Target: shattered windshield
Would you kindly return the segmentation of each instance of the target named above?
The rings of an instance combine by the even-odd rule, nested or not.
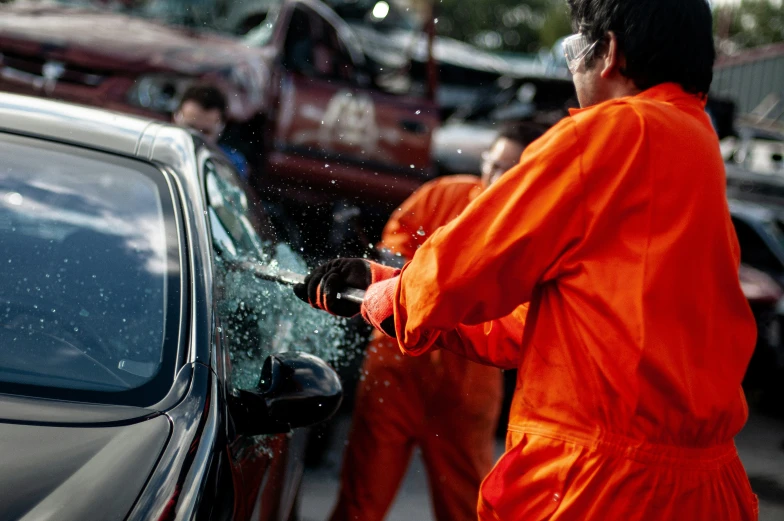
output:
[[[173,362],[176,356],[179,315],[179,248],[171,198],[164,176],[150,165],[105,154],[83,152],[76,148],[8,136],[0,138],[0,155],[3,159],[3,173],[0,177],[0,312],[0,392],[47,396],[82,401],[148,405],[162,399],[173,381]]]

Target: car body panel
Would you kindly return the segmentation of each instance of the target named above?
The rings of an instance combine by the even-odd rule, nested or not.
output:
[[[285,519],[291,509],[301,472],[290,472],[289,438],[285,435],[243,436],[236,433],[229,409],[231,394],[225,351],[220,355],[223,333],[216,315],[213,291],[213,253],[204,188],[204,162],[223,158],[220,152],[186,130],[152,121],[43,99],[0,93],[0,130],[145,160],[158,167],[164,174],[179,206],[177,229],[185,248],[181,263],[185,312],[177,372],[167,396],[156,404],[143,408],[95,405],[0,395],[0,447],[4,448],[1,461],[22,465],[13,452],[26,442],[18,457],[29,459],[41,442],[46,442],[46,463],[63,471],[41,480],[41,490],[30,496],[14,492],[17,502],[1,501],[1,508],[16,509],[3,519],[21,518],[25,511],[35,512],[36,519],[119,519],[129,515],[130,520],[221,519]],[[79,490],[80,497],[63,507],[65,494],[76,496],[74,479],[87,471],[96,484]],[[126,447],[114,466],[107,463],[105,447],[114,447],[115,439]],[[91,430],[78,452],[73,447],[87,423]],[[111,497],[104,508],[88,507],[88,499]],[[0,472],[0,478],[19,486],[13,475]],[[38,431],[57,434],[59,446]],[[124,478],[122,472],[133,468],[133,479]],[[41,474],[40,467],[30,469],[30,478]],[[0,485],[0,495],[14,487]],[[132,457],[133,446],[144,454]],[[97,496],[84,490],[96,490]]]
[[[128,156],[135,156],[141,134],[153,123],[121,114],[116,114],[77,105],[56,104],[42,100],[33,101],[30,97],[4,93],[0,93],[0,128],[9,131],[47,137],[59,141],[75,143],[101,143],[100,149]]]
[[[128,520],[143,519],[191,519],[195,514],[203,491],[198,488],[210,467],[204,462],[217,447],[219,405],[215,375],[204,365],[196,363],[192,365],[193,376],[188,394],[177,406],[166,413],[173,425],[170,441],[161,457],[161,461],[156,467],[147,486],[136,504]]]
[[[118,405],[86,404],[11,395],[0,395],[0,422],[26,424],[32,424],[45,423],[49,425],[71,425],[90,424],[107,426],[125,424],[152,418],[160,413],[154,408],[144,408]]]
[[[7,519],[64,521],[90,519],[121,519],[130,510],[167,441],[172,426],[166,416],[158,415],[151,418],[137,418],[135,422],[117,425],[99,426],[89,422],[82,424],[61,425],[48,423],[45,416],[40,416],[40,423],[10,423],[0,420],[0,465],[4,469],[0,476],[0,518]],[[101,498],[100,506],[96,505],[95,498]]]

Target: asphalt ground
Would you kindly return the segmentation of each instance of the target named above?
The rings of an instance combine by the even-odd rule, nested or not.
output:
[[[760,521],[784,521],[784,421],[752,412],[746,425],[736,439],[736,444],[754,490],[760,500]],[[336,422],[329,448],[320,465],[306,470],[301,490],[300,521],[326,521],[335,503],[339,485],[339,473],[342,454],[350,424],[349,416],[341,416]],[[387,517],[387,521],[434,521],[428,494],[428,488],[424,467],[420,455],[416,453],[396,499]],[[503,442],[499,440],[497,449],[499,456],[503,450]]]

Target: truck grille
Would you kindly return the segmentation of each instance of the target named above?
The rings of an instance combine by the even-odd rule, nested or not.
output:
[[[37,79],[41,81],[55,81],[59,83],[66,83],[91,87],[98,87],[105,79],[107,75],[97,73],[93,70],[55,60],[48,60],[42,57],[34,56],[28,56],[14,53],[0,52],[0,72],[3,76],[23,80]]]

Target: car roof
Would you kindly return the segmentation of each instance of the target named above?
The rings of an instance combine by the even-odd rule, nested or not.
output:
[[[194,140],[201,141],[195,134],[179,127],[154,120],[82,105],[21,95],[0,92],[0,131],[23,134],[85,147],[97,150],[148,159],[152,159],[169,166],[181,165],[187,152],[194,150]],[[180,157],[174,157],[170,154],[156,154],[153,149],[156,137],[160,138],[162,134],[182,147]]]
[[[135,155],[140,138],[149,126],[155,124],[152,120],[140,118],[79,105],[27,96],[5,93],[0,93],[0,129],[14,132],[34,135],[55,140],[128,155]]]

